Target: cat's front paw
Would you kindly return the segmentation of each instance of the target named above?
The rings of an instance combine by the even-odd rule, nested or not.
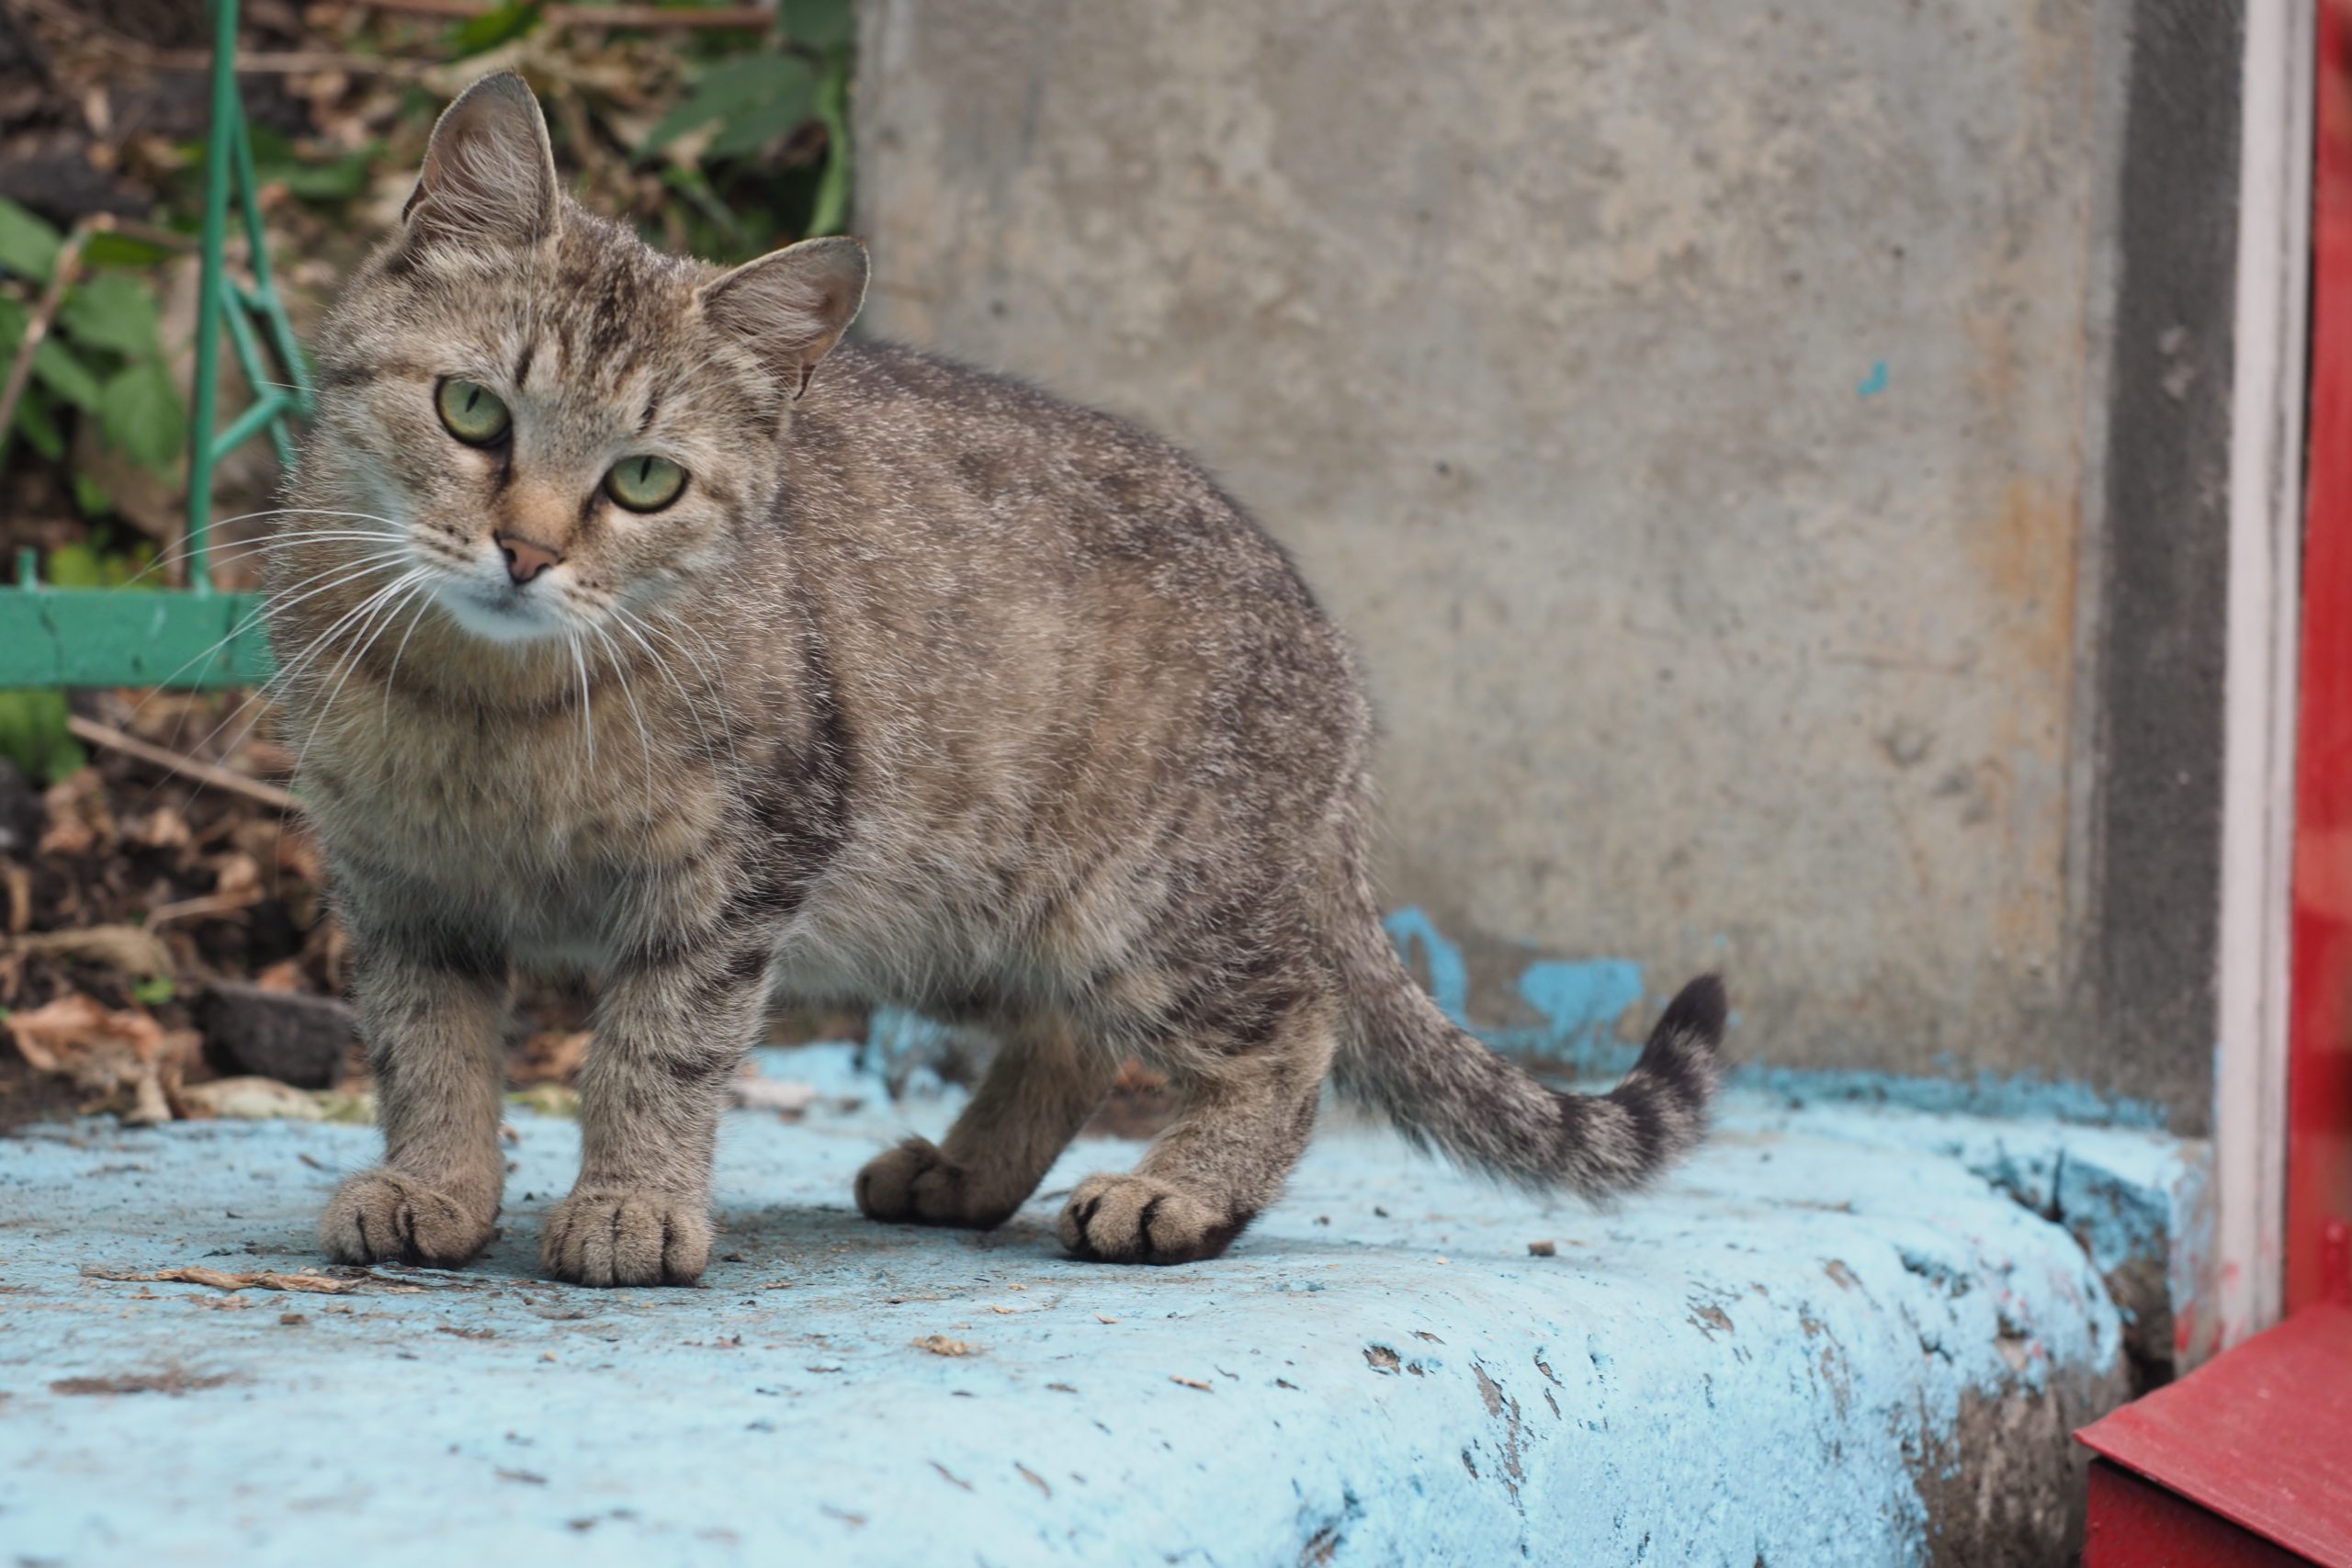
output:
[[[1066,1249],[1083,1260],[1125,1263],[1173,1264],[1213,1258],[1222,1254],[1245,1224],[1167,1181],[1137,1174],[1099,1174],[1086,1179],[1075,1189],[1057,1220],[1057,1233]]]
[[[379,1168],[347,1179],[330,1201],[320,1222],[320,1239],[334,1260],[347,1264],[395,1262],[440,1268],[460,1268],[480,1253],[494,1235],[495,1205],[469,1204],[451,1193],[390,1168]]]
[[[542,1235],[542,1271],[554,1279],[593,1286],[692,1285],[698,1281],[708,1261],[712,1229],[705,1203],[650,1190],[594,1189],[575,1190],[548,1214]]]
[[[1018,1208],[1025,1191],[1006,1201],[1002,1194],[991,1192],[926,1139],[912,1136],[866,1163],[855,1179],[854,1192],[859,1210],[869,1218],[881,1222],[989,1229],[1001,1224]]]

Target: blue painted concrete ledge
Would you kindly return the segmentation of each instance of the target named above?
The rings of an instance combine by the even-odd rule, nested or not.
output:
[[[480,1562],[855,1564],[1558,1562],[1806,1568],[1823,1564],[2060,1561],[2078,1487],[2065,1431],[2129,1394],[2132,1343],[2166,1306],[2138,1281],[2176,1270],[2199,1183],[2191,1154],[2157,1134],[1734,1096],[1706,1152],[1658,1191],[1607,1213],[1521,1198],[1409,1154],[1385,1131],[1329,1124],[1283,1201],[1223,1261],[1160,1271],[1065,1262],[1049,1236],[1057,1197],[1086,1171],[1130,1163],[1132,1145],[1082,1141],[1012,1226],[988,1236],[869,1225],[851,1210],[851,1175],[886,1140],[945,1125],[952,1093],[892,1105],[848,1073],[845,1049],[764,1053],[767,1077],[814,1080],[829,1096],[795,1123],[762,1111],[732,1113],[720,1154],[721,1258],[703,1290],[592,1292],[532,1276],[538,1217],[570,1179],[575,1126],[518,1111],[505,1237],[469,1272],[324,1269],[310,1236],[317,1208],[339,1174],[371,1159],[372,1129],[288,1122],[33,1127],[0,1143],[0,1562],[63,1564]],[[283,1293],[108,1278],[184,1267],[322,1274],[339,1293]]]

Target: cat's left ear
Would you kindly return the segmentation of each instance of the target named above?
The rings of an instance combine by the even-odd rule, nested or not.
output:
[[[818,362],[836,345],[860,310],[870,269],[865,247],[854,238],[833,237],[801,242],[741,265],[702,288],[697,298],[708,321],[744,342],[796,399],[804,391]]]

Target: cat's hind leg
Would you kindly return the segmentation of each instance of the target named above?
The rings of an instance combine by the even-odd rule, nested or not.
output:
[[[1229,1028],[1204,1032],[1166,1058],[1185,1109],[1152,1145],[1133,1173],[1091,1175],[1077,1186],[1059,1216],[1057,1233],[1066,1248],[1079,1258],[1111,1262],[1175,1264],[1218,1257],[1279,1192],[1311,1133],[1321,1089],[1334,1052],[1333,1010],[1320,997],[1295,1000],[1262,1015],[1253,1010]]]
[[[859,1172],[854,1190],[860,1212],[877,1221],[989,1229],[1001,1224],[1020,1207],[1105,1096],[1118,1066],[1112,1054],[1080,1036],[1066,1021],[1054,1017],[1007,1029],[981,1084],[940,1145],[914,1136],[876,1156]]]

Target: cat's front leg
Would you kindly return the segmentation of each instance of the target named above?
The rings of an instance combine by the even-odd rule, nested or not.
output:
[[[582,1160],[577,1185],[548,1216],[542,1236],[542,1269],[553,1278],[598,1286],[689,1285],[700,1280],[711,1248],[710,1192],[718,1122],[732,1078],[752,1045],[763,1018],[769,953],[763,937],[752,931],[729,931],[696,940],[662,943],[623,961],[610,976],[593,1023],[593,1043],[580,1078]]]
[[[345,1180],[320,1221],[321,1240],[337,1262],[368,1264],[385,1260],[454,1268],[471,1260],[492,1238],[501,1200],[505,1165],[499,1143],[508,973],[503,954],[493,948],[424,928],[375,928],[354,922],[355,998],[372,1066],[386,1155],[384,1164]]]

